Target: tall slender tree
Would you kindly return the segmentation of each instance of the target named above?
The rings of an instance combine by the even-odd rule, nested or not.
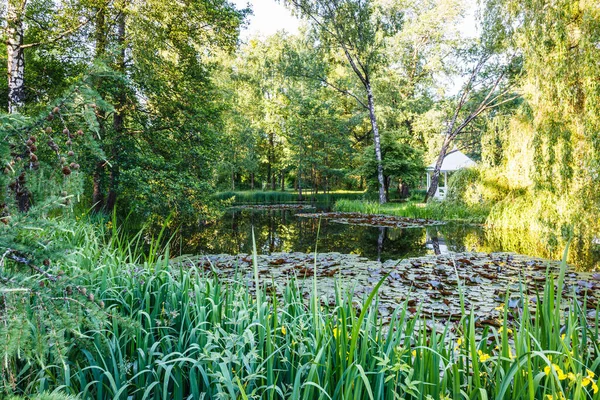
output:
[[[376,115],[375,100],[373,89],[373,82],[374,76],[378,70],[384,63],[384,55],[385,39],[399,30],[401,25],[401,15],[394,7],[384,7],[382,3],[372,0],[286,0],[298,13],[311,21],[318,32],[324,44],[329,46],[334,50],[341,51],[348,64],[364,89],[364,96],[353,95],[358,102],[368,110],[372,130],[375,155],[377,162],[377,173],[379,185],[379,201],[382,205],[386,200],[380,133]],[[352,94],[347,90],[337,89],[347,94]]]

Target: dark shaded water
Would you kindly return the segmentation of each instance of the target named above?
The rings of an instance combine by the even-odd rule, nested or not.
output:
[[[439,253],[473,251],[484,252],[511,251],[526,255],[558,259],[561,252],[550,252],[542,241],[536,238],[526,240],[521,236],[499,235],[486,230],[482,226],[452,223],[436,227],[403,229],[356,226],[336,223],[330,220],[321,220],[320,227],[317,219],[296,217],[297,210],[230,210],[217,224],[197,229],[183,231],[181,237],[177,242],[180,252],[188,254],[252,253],[252,227],[254,227],[258,253],[265,254],[276,252],[314,252],[317,242],[319,252],[333,252],[357,254],[375,260],[401,259]],[[574,263],[581,270],[590,270],[598,267],[598,254],[579,254]],[[572,248],[571,253],[577,252],[577,248]]]

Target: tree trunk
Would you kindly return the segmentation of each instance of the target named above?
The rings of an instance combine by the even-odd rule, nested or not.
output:
[[[267,186],[272,183],[273,168],[272,166],[273,162],[273,158],[274,150],[273,152],[274,142],[274,137],[273,133],[269,133],[269,145],[267,157],[268,162],[267,169]]]
[[[380,136],[376,119],[375,113],[374,98],[371,87],[369,82],[366,82],[365,86],[367,91],[368,99],[368,103],[369,111],[373,134],[375,152],[377,164],[377,174],[379,185],[379,203],[382,204],[386,203],[385,183],[384,181],[382,157],[381,149]]]
[[[424,200],[426,202],[430,199],[434,197],[437,191],[439,182],[439,178],[442,164],[445,157],[448,149],[452,140],[452,136],[448,135],[445,138],[440,151],[431,179],[431,183]]]
[[[115,139],[112,145],[112,150],[113,160],[110,174],[109,191],[106,203],[106,210],[110,212],[115,208],[117,198],[119,181],[120,147],[124,130],[124,123],[126,100],[125,88],[120,84],[116,98],[115,112],[113,119],[113,128],[115,132]],[[125,8],[126,4],[124,1],[123,8],[119,14],[117,22],[117,44],[119,51],[116,64],[117,71],[125,74],[125,62],[126,44],[125,40],[126,28]]]
[[[391,177],[385,176],[384,175],[385,190],[386,200],[389,201],[389,188],[391,180]]]
[[[231,185],[232,191],[235,191],[235,172],[232,171],[231,176]]]
[[[285,191],[285,175],[282,171],[281,173],[281,190],[282,192]]]
[[[302,188],[302,183],[301,179],[302,175],[301,169],[299,167],[298,172],[297,182],[299,197],[298,201],[303,201]]]
[[[92,205],[95,213],[99,213],[103,211],[105,206],[105,189],[102,184],[105,166],[107,165],[105,160],[100,160],[95,165],[92,175]],[[105,5],[101,5],[97,12],[95,22],[95,60],[101,60],[106,56],[107,38],[107,29],[105,17]],[[97,108],[98,117],[97,119],[99,126],[100,136],[105,138],[105,112]],[[96,83],[96,88],[99,89],[103,86],[103,80],[100,76]]]
[[[25,98],[24,81],[24,52],[22,47],[24,35],[23,18],[27,0],[8,0],[6,12],[7,52],[8,99],[8,113],[17,113],[24,105]]]
[[[104,195],[101,186],[101,179],[102,173],[104,166],[104,162],[100,161],[96,163],[93,174],[93,181],[92,202],[95,213],[101,212],[104,206]]]
[[[254,190],[255,184],[255,177],[254,173],[251,173],[250,176],[250,180],[251,190]]]

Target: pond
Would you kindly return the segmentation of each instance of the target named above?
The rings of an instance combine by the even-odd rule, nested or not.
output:
[[[454,252],[500,252],[509,251],[536,257],[557,258],[556,253],[552,254],[542,240],[493,233],[479,225],[452,223],[422,228],[410,228],[406,229],[383,227],[360,226],[337,223],[331,220],[298,217],[307,210],[284,209],[230,209],[217,224],[182,231],[177,241],[177,252],[188,254],[236,254],[252,252],[252,226],[255,233],[258,254],[270,254],[276,252],[314,252],[316,244],[319,253],[334,252],[359,255],[377,261],[393,260]],[[598,266],[598,254],[578,254],[576,258],[576,267],[581,270],[592,270]],[[328,205],[319,205],[315,207],[319,211],[328,211]],[[572,247],[572,253],[580,250]]]

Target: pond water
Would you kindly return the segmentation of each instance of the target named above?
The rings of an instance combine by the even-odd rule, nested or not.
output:
[[[296,214],[306,212],[306,210],[277,210],[232,209],[227,212],[218,223],[200,228],[183,230],[177,242],[178,252],[186,254],[236,254],[252,252],[252,226],[255,233],[258,254],[270,254],[274,252],[314,252],[316,244],[319,252],[337,252],[347,254],[355,254],[378,261],[466,251],[487,252],[511,251],[525,255],[558,259],[561,252],[550,253],[543,241],[536,239],[525,240],[522,236],[515,237],[495,234],[478,225],[452,223],[424,228],[410,228],[406,229],[349,225],[337,223],[331,220],[321,220],[320,225],[318,219],[297,217]],[[598,254],[579,254],[574,263],[581,270],[592,270],[598,266]],[[326,211],[328,206],[317,206],[318,211]],[[579,250],[572,248],[572,253]]]

